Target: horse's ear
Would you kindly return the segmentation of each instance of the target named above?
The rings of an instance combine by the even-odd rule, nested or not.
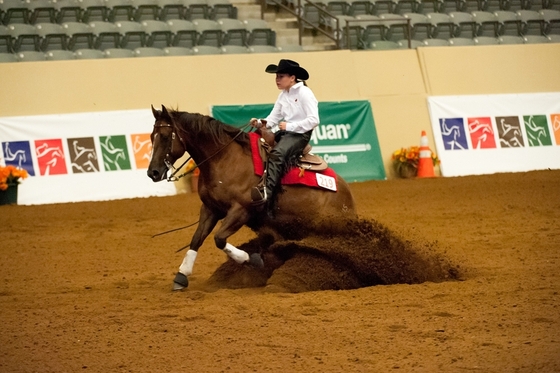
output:
[[[159,119],[161,115],[161,111],[156,110],[153,106],[152,104],[151,106],[152,112],[155,119],[157,120]]]
[[[166,107],[162,104],[162,109],[161,113],[162,118],[169,120],[171,119],[171,117]]]

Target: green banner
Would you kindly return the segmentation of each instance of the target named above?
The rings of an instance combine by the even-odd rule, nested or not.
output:
[[[324,158],[332,169],[349,182],[373,180],[382,180],[386,178],[370,103],[366,101],[345,101],[341,102],[319,102],[320,125],[314,130],[310,143],[313,147],[312,152]],[[211,107],[213,117],[225,123],[240,127],[246,124],[252,118],[264,118],[272,111],[273,104],[262,104],[258,105],[238,105],[216,106]]]

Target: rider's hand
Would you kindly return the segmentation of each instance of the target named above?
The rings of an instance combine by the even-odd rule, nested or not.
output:
[[[263,124],[262,123],[259,119],[255,118],[252,118],[249,123],[252,127],[258,128],[262,127]]]

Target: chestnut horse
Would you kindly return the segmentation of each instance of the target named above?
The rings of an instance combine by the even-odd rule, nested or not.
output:
[[[258,233],[265,229],[267,233],[272,232],[279,239],[292,239],[296,231],[310,233],[317,227],[340,220],[357,218],[353,197],[347,184],[340,176],[336,175],[337,191],[298,185],[285,185],[277,197],[274,208],[275,214],[274,219],[252,203],[250,189],[258,184],[260,177],[255,174],[251,151],[249,135],[240,129],[225,124],[209,116],[166,109],[163,105],[161,110],[152,109],[155,121],[151,136],[152,146],[152,157],[147,173],[154,182],[165,180],[175,161],[188,152],[200,169],[198,193],[202,203],[198,227],[192,238],[189,248],[174,280],[174,290],[180,290],[188,286],[188,277],[192,272],[198,249],[220,220],[221,225],[215,234],[215,245],[238,263],[245,263],[263,267],[263,262],[258,252],[251,255],[227,242],[227,239],[245,225]]]

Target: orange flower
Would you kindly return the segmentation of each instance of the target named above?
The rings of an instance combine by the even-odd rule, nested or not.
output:
[[[4,191],[8,188],[10,184],[19,183],[19,179],[24,179],[28,177],[28,172],[24,169],[18,168],[12,165],[8,165],[4,167],[0,165],[0,190]]]

